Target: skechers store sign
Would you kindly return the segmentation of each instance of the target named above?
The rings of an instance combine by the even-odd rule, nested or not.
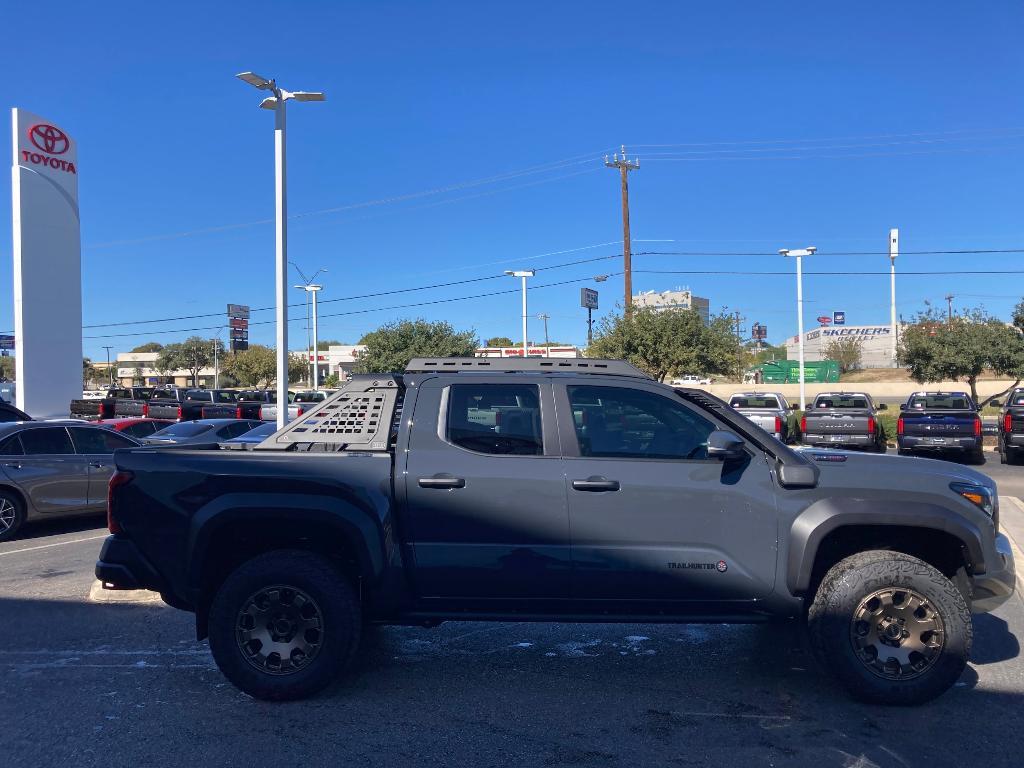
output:
[[[887,336],[891,335],[891,328],[887,326],[870,326],[866,327],[852,327],[819,329],[808,333],[806,336],[807,341],[821,337],[845,337],[849,336],[860,337],[872,337]]]

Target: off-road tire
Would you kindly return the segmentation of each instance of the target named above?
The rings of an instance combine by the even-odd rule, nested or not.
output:
[[[0,490],[0,513],[4,517],[0,522],[0,542],[14,539],[17,535],[19,530],[25,521],[25,508],[20,498],[15,494],[6,490]]]
[[[321,690],[337,679],[351,660],[358,648],[362,625],[359,601],[351,583],[329,560],[318,554],[300,550],[279,550],[260,555],[243,564],[229,575],[216,593],[208,618],[208,632],[212,655],[222,672],[236,687],[257,698],[276,701],[304,698]],[[243,613],[255,596],[279,588],[299,592],[313,604],[320,627],[318,641],[304,666],[285,672],[262,668],[248,658],[241,639]]]
[[[819,585],[807,617],[810,644],[820,664],[836,676],[855,698],[871,703],[895,705],[915,705],[929,701],[949,689],[961,675],[969,658],[973,631],[970,609],[960,589],[940,572],[923,561],[900,552],[872,550],[847,557],[830,568]],[[903,679],[883,676],[872,669],[857,655],[852,637],[854,615],[865,599],[877,591],[901,587],[923,596],[942,621],[943,639],[941,649],[928,667],[916,676]]]

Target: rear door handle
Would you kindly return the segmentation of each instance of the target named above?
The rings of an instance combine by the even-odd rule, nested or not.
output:
[[[94,468],[101,469],[106,467],[107,465],[100,462],[90,462],[89,467]]]
[[[11,462],[13,463],[5,463],[4,466],[8,468],[17,469],[21,469],[23,464],[15,462]]]
[[[439,476],[431,477],[419,478],[418,483],[420,487],[431,489],[449,489],[464,488],[466,484],[465,479],[459,478]]]
[[[591,492],[620,491],[620,483],[615,480],[609,480],[605,478],[597,476],[593,476],[584,480],[572,480],[572,486],[574,490]]]

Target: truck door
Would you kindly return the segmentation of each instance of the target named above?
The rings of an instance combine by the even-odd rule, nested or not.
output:
[[[509,383],[510,377],[465,376],[465,380],[427,379],[417,394],[405,465],[406,529],[412,552],[416,595],[466,604],[475,598],[520,600],[567,599],[569,590],[570,548],[566,494],[549,383],[545,379]]]
[[[583,601],[653,601],[657,611],[699,612],[720,601],[749,601],[768,594],[774,586],[778,542],[775,488],[764,455],[751,445],[748,459],[727,464],[706,455],[707,436],[722,425],[712,422],[712,416],[659,387],[643,383],[578,385],[559,382],[553,388],[559,410],[565,456],[573,560],[572,595]]]

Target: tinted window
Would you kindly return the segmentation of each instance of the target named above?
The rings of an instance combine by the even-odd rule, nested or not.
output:
[[[242,435],[248,438],[263,438],[268,437],[277,431],[277,427],[276,422],[269,422],[243,432]]]
[[[706,458],[704,450],[709,435],[716,426],[680,402],[649,392],[624,388],[571,385],[568,389],[580,451],[582,456],[667,459]]]
[[[0,422],[14,422],[23,420],[22,416],[17,412],[6,408],[0,407]]]
[[[77,454],[111,454],[115,449],[134,447],[135,443],[129,439],[111,430],[98,427],[71,427],[69,429]]]
[[[543,451],[538,387],[533,385],[473,384],[457,384],[450,387],[447,429],[449,441],[465,449],[481,453],[511,455],[541,455]]]
[[[120,433],[135,437],[145,437],[151,435],[156,429],[158,425],[154,422],[143,421],[128,426],[121,430]]]
[[[245,433],[251,429],[250,425],[248,421],[238,421],[221,428],[217,431],[217,435],[222,439],[230,439]]]
[[[185,398],[186,401],[208,402],[213,402],[212,393],[208,391],[194,390],[186,391]]]
[[[154,433],[154,437],[175,437],[179,438],[196,436],[211,429],[213,425],[205,424],[199,424],[192,422],[184,422],[171,425]]]
[[[865,409],[870,407],[865,396],[852,395],[833,394],[829,395],[818,396],[814,404],[814,408],[829,408],[842,409],[846,408],[857,409]]]
[[[214,401],[218,403],[233,403],[237,401],[236,393],[232,391],[216,391],[213,393],[214,397]]]
[[[0,440],[0,455],[12,456],[23,455],[23,449],[17,433],[3,440]]]
[[[28,455],[74,454],[75,451],[67,431],[64,427],[48,427],[24,430],[20,435],[24,452]]]
[[[954,394],[948,394],[920,396],[911,397],[910,408],[918,410],[925,409],[972,410],[966,395],[956,393]]]
[[[730,406],[734,408],[764,408],[779,409],[781,407],[777,399],[773,397],[749,396],[736,396],[730,399]]]

